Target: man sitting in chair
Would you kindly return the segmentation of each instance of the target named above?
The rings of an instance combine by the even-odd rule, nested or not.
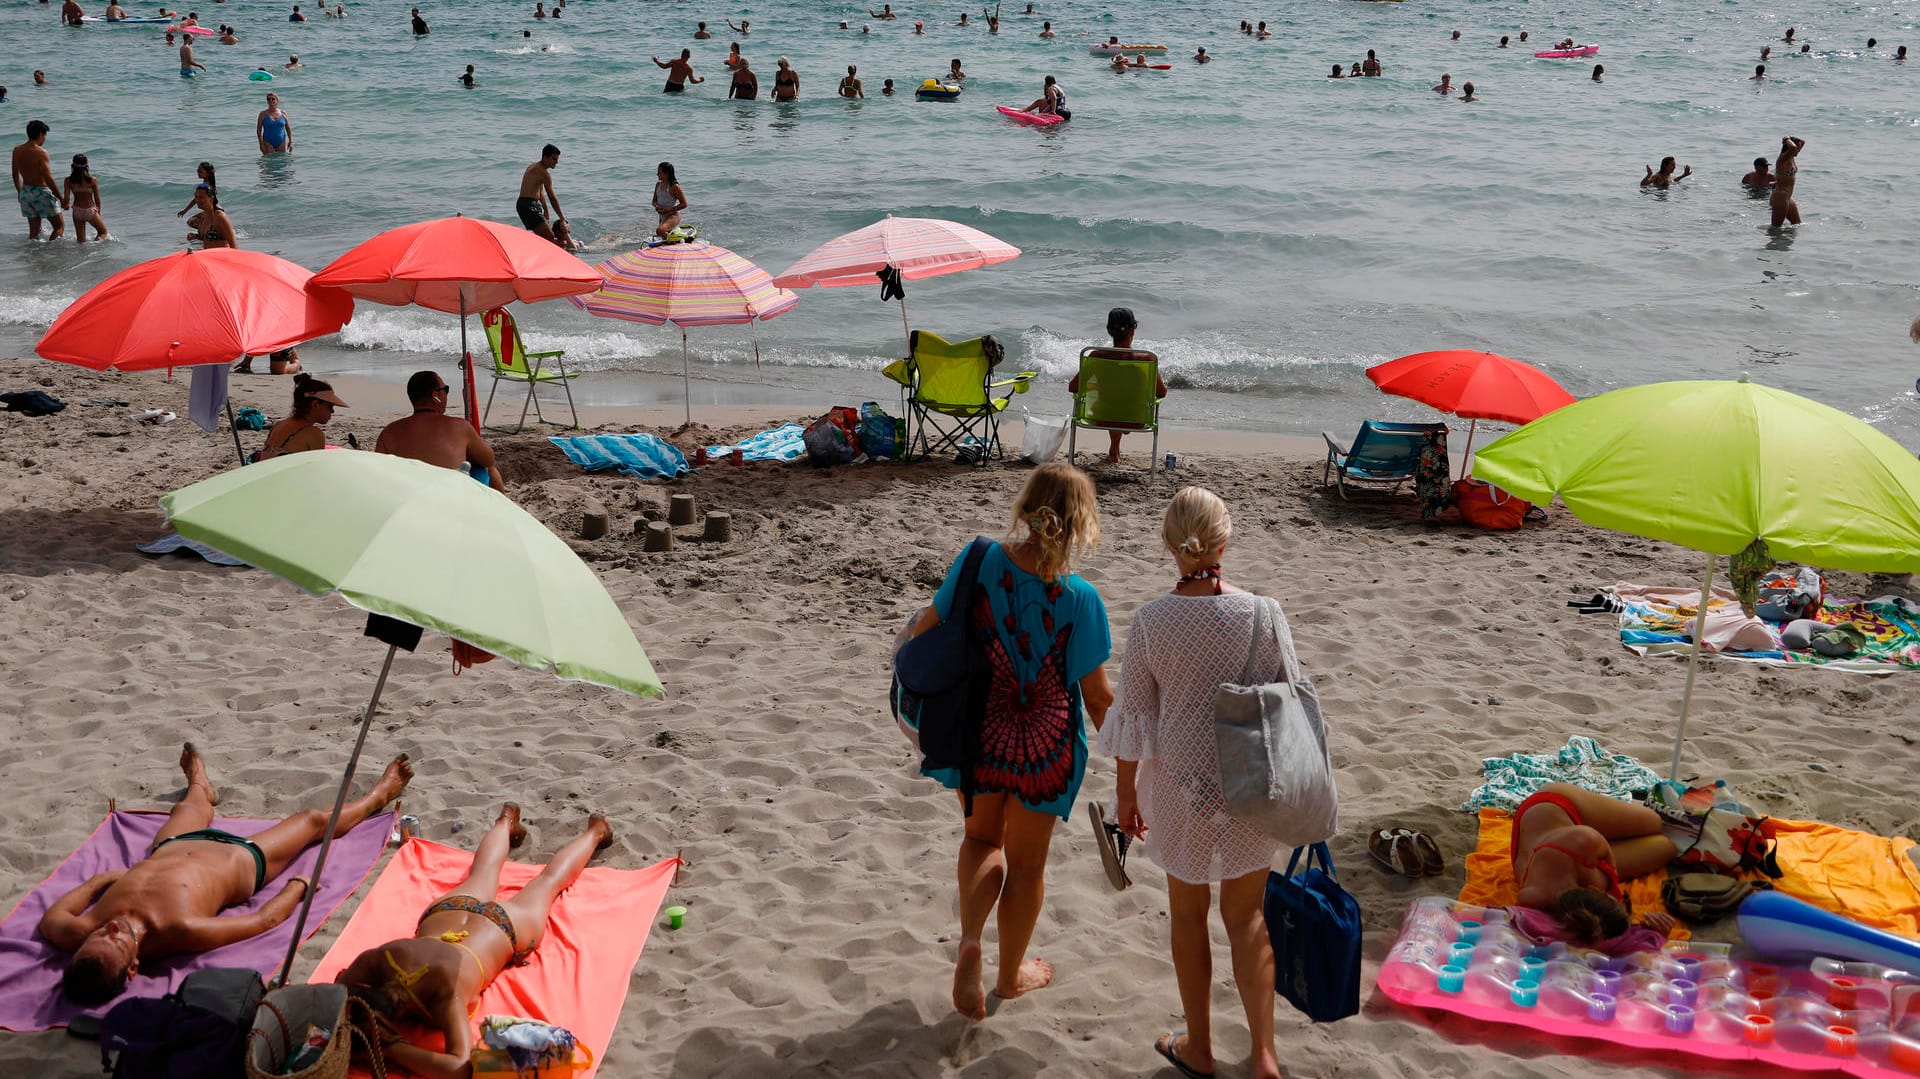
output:
[[[99,873],[54,903],[39,922],[39,935],[54,947],[74,954],[61,984],[66,996],[83,1005],[101,1004],[121,993],[143,959],[204,952],[263,934],[284,922],[295,912],[312,882],[296,877],[255,913],[220,917],[221,910],[246,902],[288,867],[306,848],[319,842],[330,818],[327,809],[302,810],[261,833],[247,838],[209,827],[218,799],[197,749],[188,742],[179,759],[188,786],[155,839],[146,858],[127,869]],[[405,754],[392,761],[368,795],[344,805],[334,835],[340,836],[399,797],[413,774]]]
[[[1137,321],[1131,309],[1117,306],[1109,312],[1107,329],[1112,338],[1113,347],[1119,349],[1132,349]],[[1110,449],[1106,459],[1110,463],[1118,463],[1120,459],[1120,444],[1123,431],[1114,430],[1108,432],[1110,436]],[[1168,392],[1164,380],[1156,377],[1155,397],[1162,400]],[[1079,377],[1077,373],[1068,385],[1069,393],[1077,393],[1079,389]]]
[[[471,475],[504,493],[504,483],[492,449],[469,422],[446,415],[449,387],[434,370],[416,372],[407,382],[407,392],[413,411],[411,415],[388,425],[378,436],[374,451],[421,460],[444,468],[457,469],[466,464]]]

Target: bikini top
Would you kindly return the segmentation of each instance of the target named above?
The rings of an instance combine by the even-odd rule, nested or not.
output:
[[[1617,902],[1625,903],[1624,893],[1620,887],[1616,867],[1608,860],[1589,861],[1561,845],[1542,842],[1535,846],[1533,856],[1529,858],[1527,870],[1519,882],[1519,887],[1524,888],[1526,880],[1534,866],[1539,850],[1553,850],[1570,858],[1575,864],[1587,869],[1600,871],[1608,880],[1607,896]]]

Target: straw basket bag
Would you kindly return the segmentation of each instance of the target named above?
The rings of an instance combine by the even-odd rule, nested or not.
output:
[[[344,1079],[348,1074],[354,1038],[358,1037],[366,1046],[373,1076],[384,1079],[386,1073],[373,1013],[363,1002],[349,1000],[346,987],[335,984],[288,985],[271,991],[262,999],[249,1032],[245,1067],[247,1079]],[[333,1032],[320,1059],[299,1072],[289,1073],[283,1069],[310,1024]]]

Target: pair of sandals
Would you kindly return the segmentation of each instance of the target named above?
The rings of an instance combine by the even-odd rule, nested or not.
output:
[[[1371,857],[1392,872],[1411,878],[1440,875],[1445,871],[1444,859],[1436,842],[1426,833],[1403,828],[1379,828],[1370,836],[1368,846]]]
[[[1087,807],[1104,871],[1109,882],[1115,891],[1123,891],[1133,884],[1125,869],[1126,856],[1134,838],[1121,830],[1116,823],[1109,821],[1105,816],[1103,807],[1089,800]]]
[[[1603,613],[1622,613],[1626,608],[1625,603],[1614,594],[1597,592],[1589,598],[1569,600],[1567,606],[1577,610],[1584,614]]]

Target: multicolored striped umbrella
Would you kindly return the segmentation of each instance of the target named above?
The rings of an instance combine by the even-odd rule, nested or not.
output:
[[[901,281],[920,279],[973,269],[1018,258],[1021,250],[972,227],[940,219],[897,218],[890,215],[883,220],[825,243],[773,280],[776,285],[795,288],[869,285],[890,269],[896,276],[883,282],[882,300],[891,292],[899,296],[903,323],[911,349],[911,333]]]
[[[776,317],[798,305],[797,295],[776,285],[765,271],[747,259],[721,246],[699,241],[644,247],[601,262],[595,268],[605,280],[599,291],[570,297],[569,302],[593,315],[653,325],[671,325],[681,330],[683,341],[683,386],[688,387],[687,422],[691,423],[690,374],[686,330],[691,327],[747,324]]]

